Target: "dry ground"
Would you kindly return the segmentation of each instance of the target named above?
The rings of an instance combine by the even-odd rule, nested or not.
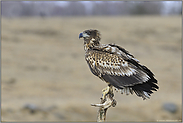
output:
[[[135,95],[126,96],[119,93],[115,93],[115,98],[117,101],[117,107],[109,109],[107,116],[107,121],[181,121],[181,92],[181,67],[181,16],[166,17],[154,16],[136,16],[132,17],[82,17],[52,18],[24,18],[14,19],[2,18],[1,28],[2,32],[2,37],[1,48],[2,54],[1,71],[2,75],[1,92],[2,121],[90,121],[96,121],[97,108],[89,106],[92,103],[97,103],[100,101],[101,91],[107,85],[92,74],[89,69],[84,59],[84,55],[83,40],[78,39],[79,33],[86,29],[94,28],[100,30],[102,35],[102,43],[115,43],[120,45],[132,53],[143,64],[149,67],[155,75],[159,83],[160,89],[152,95],[150,100],[144,101]],[[167,102],[171,102],[177,105],[178,109],[175,113],[171,113],[163,109],[162,105]],[[28,107],[32,106],[32,110]]]

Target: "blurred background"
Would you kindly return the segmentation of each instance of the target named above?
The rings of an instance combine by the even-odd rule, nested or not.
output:
[[[81,2],[57,1],[52,2],[46,1],[21,1],[17,2],[1,1],[1,8],[2,17],[1,22],[1,46],[2,50],[1,71],[2,80],[1,85],[1,105],[2,121],[12,122],[29,121],[96,121],[97,111],[98,109],[89,105],[92,103],[99,103],[102,92],[100,91],[108,85],[96,77],[91,73],[84,58],[83,40],[78,39],[79,33],[86,29],[98,29],[102,35],[101,44],[114,43],[123,47],[136,57],[142,64],[147,66],[155,75],[158,81],[160,89],[151,96],[151,99],[144,101],[135,95],[126,96],[116,92],[114,97],[117,101],[117,107],[108,109],[107,116],[107,121],[116,121],[120,122],[127,121],[166,121],[182,122],[182,117],[181,102],[182,98],[181,81],[182,69],[181,58],[181,47],[182,41],[181,36],[182,22],[181,18],[182,10],[182,1],[137,2],[111,1],[85,1]]]

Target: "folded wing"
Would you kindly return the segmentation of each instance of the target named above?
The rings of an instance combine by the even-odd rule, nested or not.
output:
[[[133,90],[137,95],[138,96],[140,96],[144,98],[149,96],[152,92],[152,90],[156,91],[157,88],[158,90],[158,86],[156,85],[157,81],[154,77],[153,73],[146,67],[142,65],[140,65],[139,61],[133,57],[130,53],[123,48],[118,46],[114,44],[110,44],[108,45],[100,46],[88,51],[85,58],[93,74],[97,76],[103,80],[109,83],[115,87],[119,89],[129,88]]]

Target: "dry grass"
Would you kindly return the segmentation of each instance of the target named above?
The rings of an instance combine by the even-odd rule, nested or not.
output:
[[[181,16],[166,17],[154,16],[143,16],[139,17],[80,17],[76,18],[72,17],[62,18],[36,18],[2,19],[2,94],[2,121],[89,121],[96,121],[97,109],[90,106],[90,103],[98,103],[101,95],[101,90],[107,85],[92,74],[89,69],[84,59],[83,40],[78,39],[79,33],[86,29],[95,28],[101,31],[102,35],[102,43],[115,43],[121,45],[131,53],[144,64],[150,68],[154,73],[159,83],[160,89],[152,95],[150,100],[144,101],[135,95],[126,96],[116,93],[115,98],[118,102],[116,107],[109,109],[107,116],[107,121],[140,121],[181,120],[181,63]],[[173,114],[161,109],[164,102],[172,102],[178,105],[178,111]],[[25,104],[34,104],[39,107],[36,111],[32,113],[27,109],[24,108]]]

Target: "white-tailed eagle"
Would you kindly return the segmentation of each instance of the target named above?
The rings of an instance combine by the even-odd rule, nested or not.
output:
[[[159,88],[157,85],[157,81],[154,77],[154,74],[145,66],[140,64],[138,60],[131,54],[128,51],[121,47],[115,44],[100,44],[101,37],[100,36],[100,32],[97,30],[89,29],[91,30],[86,30],[79,34],[79,38],[84,38],[84,42],[85,58],[87,62],[92,73],[97,76],[102,80],[108,83],[109,88],[113,86],[117,89],[121,91],[121,93],[132,94],[133,94],[134,91],[136,95],[143,98],[144,99],[150,98],[150,95]]]

